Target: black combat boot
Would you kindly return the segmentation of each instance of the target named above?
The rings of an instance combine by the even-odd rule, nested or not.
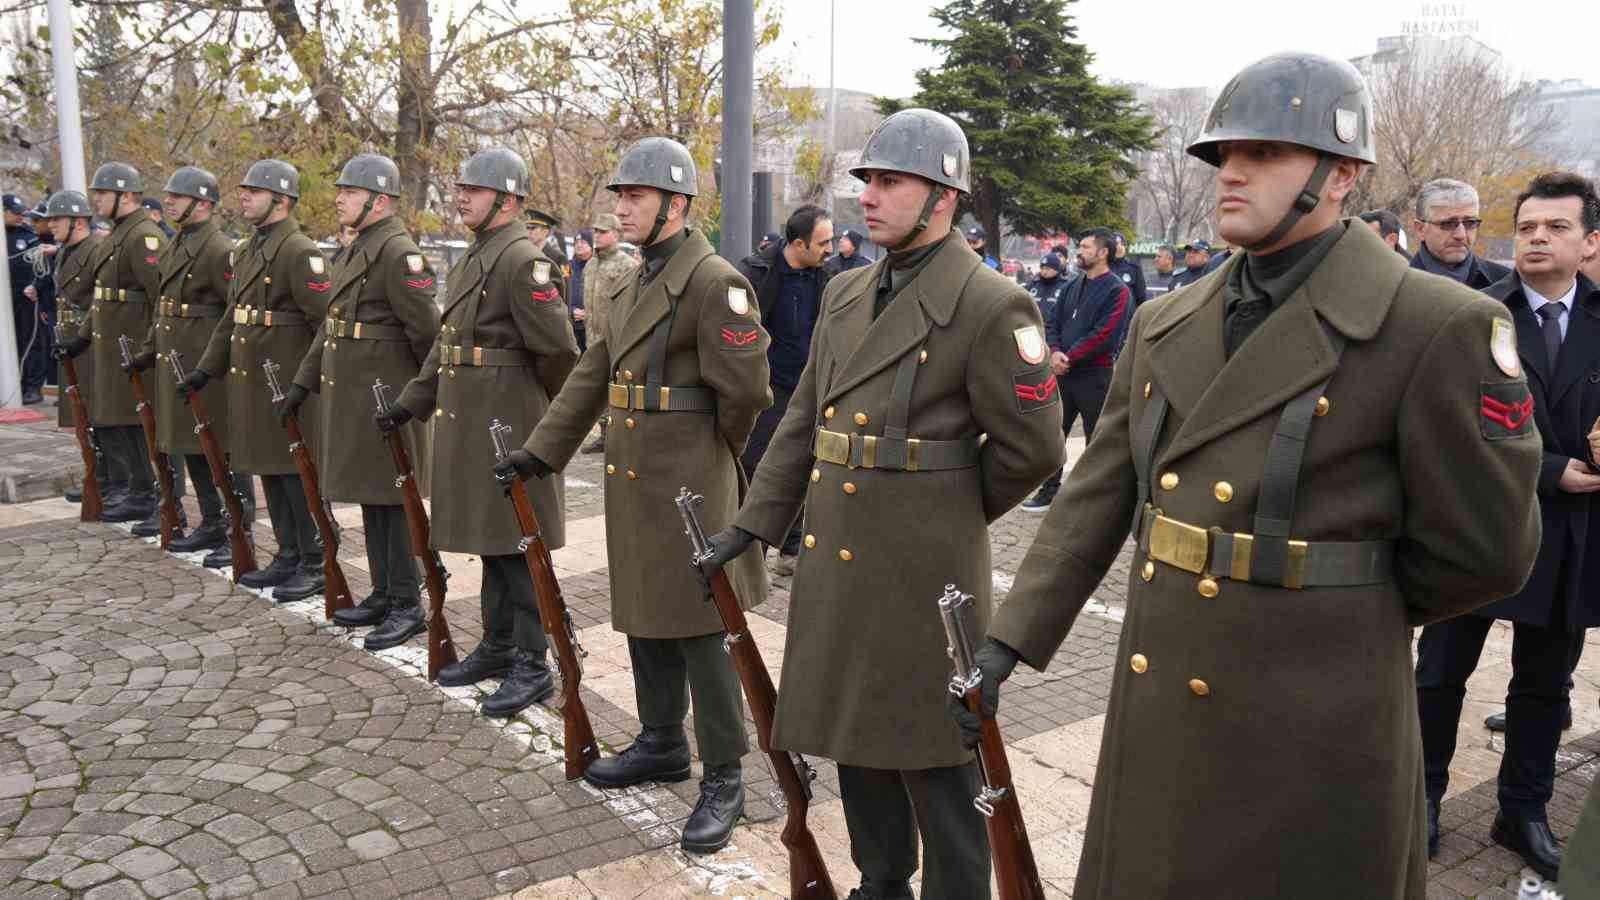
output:
[[[628,787],[647,781],[666,783],[686,781],[690,776],[690,752],[686,735],[681,725],[656,728],[645,726],[634,743],[617,756],[601,758],[590,765],[584,776],[585,780],[599,787],[614,788]]]
[[[514,651],[510,645],[496,642],[486,636],[466,658],[455,664],[442,668],[439,672],[437,682],[440,686],[450,687],[471,685],[492,677],[503,675],[510,671],[514,663]]]
[[[845,900],[915,900],[909,880],[894,880],[872,879],[864,877],[861,885],[850,892]]]
[[[426,629],[426,620],[418,598],[398,598],[391,602],[386,599],[388,611],[381,623],[364,638],[364,649],[371,651],[383,650],[400,645]]]
[[[325,589],[325,579],[322,559],[310,559],[303,556],[292,578],[273,588],[273,599],[278,602],[289,602],[303,600],[320,593]]]
[[[333,617],[333,622],[338,625],[348,627],[361,627],[379,625],[388,614],[391,606],[390,598],[386,594],[375,590],[355,606],[337,610]]]
[[[232,565],[232,550],[231,539],[224,539],[202,559],[202,566],[209,569],[219,569],[228,567]]]
[[[161,527],[160,523],[161,515],[159,503],[157,508],[147,517],[133,526],[132,531],[133,536],[140,537],[157,537],[160,533]],[[174,540],[180,540],[183,530],[188,528],[187,515],[181,504],[178,508],[178,536],[174,536]]]
[[[157,500],[153,494],[137,494],[129,493],[116,503],[104,507],[101,518],[102,522],[137,522],[151,515],[157,508]]]
[[[715,853],[728,843],[735,824],[744,811],[744,794],[741,763],[734,763],[707,767],[700,784],[700,798],[684,827],[681,846],[686,852],[704,854]]]
[[[294,577],[298,567],[299,559],[297,555],[286,555],[281,551],[272,558],[267,567],[240,576],[238,583],[246,588],[257,589],[278,586],[284,584]],[[224,549],[230,545],[224,544]]]
[[[512,668],[497,690],[482,702],[481,711],[488,717],[507,718],[552,695],[555,689],[547,661],[531,651],[519,648],[514,651],[514,660]]]
[[[227,544],[227,535],[224,521],[220,518],[203,519],[199,526],[184,536],[174,538],[169,546],[170,552],[183,553],[214,549]]]

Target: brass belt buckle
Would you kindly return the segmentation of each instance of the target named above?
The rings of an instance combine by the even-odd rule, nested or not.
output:
[[[473,366],[481,367],[484,365],[483,358],[483,348],[479,346],[472,347]]]
[[[820,460],[836,464],[848,464],[850,457],[850,444],[848,435],[818,428],[815,444],[816,457]]]
[[[1210,534],[1205,530],[1158,514],[1151,528],[1150,543],[1150,556],[1182,570],[1197,574],[1205,574],[1209,554]]]

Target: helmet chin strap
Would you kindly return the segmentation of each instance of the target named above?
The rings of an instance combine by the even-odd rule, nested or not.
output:
[[[900,242],[889,248],[889,252],[897,252],[907,248],[927,227],[937,201],[942,195],[942,186],[930,182],[931,190],[923,205],[916,224]]]
[[[198,201],[197,198],[190,197],[187,205],[179,216],[175,217],[175,223],[181,226],[187,223],[188,219],[192,214]]]
[[[364,204],[360,213],[354,223],[350,226],[357,231],[360,231],[367,218],[371,213],[377,196],[374,191],[368,190],[368,196]]]
[[[667,222],[670,209],[670,200],[673,195],[665,190],[658,189],[659,200],[658,211],[651,229],[644,241],[642,246],[649,246],[655,243],[662,229]]]
[[[280,196],[286,196],[273,193],[273,198],[266,210],[261,216],[254,218],[246,216],[247,221],[255,228],[260,228],[271,216]]]
[[[491,227],[493,221],[501,210],[508,196],[505,192],[496,192],[495,200],[491,205],[484,218],[477,227],[470,229],[475,233],[481,233]],[[371,196],[369,191],[369,206],[371,201]]]
[[[1281,220],[1266,236],[1244,247],[1248,250],[1261,250],[1272,246],[1282,240],[1303,217],[1313,211],[1320,204],[1320,193],[1337,162],[1337,157],[1323,153],[1303,188]]]

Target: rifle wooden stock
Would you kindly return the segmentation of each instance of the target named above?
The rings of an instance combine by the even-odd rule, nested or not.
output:
[[[64,356],[62,360],[66,382],[65,391],[72,405],[74,431],[83,461],[85,470],[81,494],[80,522],[96,522],[100,520],[103,509],[103,501],[97,478],[97,458],[86,405],[82,398],[75,363],[72,357]]]
[[[521,542],[536,594],[541,621],[553,647],[562,678],[563,696],[562,706],[566,777],[569,781],[579,779],[600,754],[591,723],[579,692],[582,669],[571,619],[554,572],[552,561],[533,507],[520,477],[512,476],[507,488],[523,537]]]
[[[427,626],[428,636],[428,679],[436,682],[440,668],[458,663],[455,646],[445,616],[446,581],[438,558],[431,548],[429,521],[416,482],[414,471],[400,431],[396,430],[386,435],[397,473],[397,485],[401,490],[414,553],[421,561],[424,569],[424,581],[429,597],[430,607]]]
[[[232,580],[236,584],[243,574],[258,570],[249,531],[249,524],[245,520],[241,499],[236,492],[232,473],[220,444],[211,427],[205,406],[199,391],[188,391],[188,400],[197,423],[196,432],[213,478],[223,498],[230,521],[229,539],[231,556]]]
[[[986,785],[990,788],[980,799],[989,808],[979,807],[985,817],[1000,900],[1044,900],[1045,895],[1026,830],[1003,741],[997,723],[991,718],[983,718],[981,710],[981,685],[975,685],[964,694],[963,700],[968,710],[980,717],[981,727],[978,754]]]
[[[324,616],[331,620],[337,610],[351,608],[354,604],[347,580],[337,559],[339,539],[322,499],[317,471],[295,414],[291,413],[286,416],[284,425],[290,441],[290,449],[297,466],[310,512],[315,521],[324,545]]]
[[[180,518],[176,500],[173,473],[168,455],[159,451],[156,421],[152,406],[148,401],[141,374],[135,370],[127,374],[133,388],[147,445],[147,452],[158,482],[160,493],[159,520],[159,547],[164,550],[168,549],[176,531],[180,526]]]
[[[726,644],[741,680],[756,727],[759,747],[767,756],[784,797],[787,816],[780,840],[789,849],[790,895],[795,900],[836,900],[837,895],[814,835],[809,830],[807,818],[811,796],[809,775],[802,773],[795,757],[787,752],[771,748],[771,740],[776,701],[776,690],[749,628],[745,614],[725,572],[719,571],[711,578],[712,598],[727,633]]]

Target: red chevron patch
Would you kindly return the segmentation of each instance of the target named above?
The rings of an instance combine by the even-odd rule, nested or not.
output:
[[[726,327],[721,328],[721,338],[723,343],[732,347],[741,348],[754,345],[759,339],[759,329],[739,329]]]
[[[1482,399],[1480,412],[1485,418],[1502,426],[1509,431],[1514,431],[1523,426],[1533,414],[1534,404],[1531,394],[1520,402],[1502,402],[1485,394]]]
[[[559,290],[553,285],[548,285],[543,290],[537,289],[532,291],[531,296],[532,300],[537,303],[552,303],[558,301],[560,298]]]
[[[1057,379],[1046,369],[1042,368],[1013,375],[1014,390],[1019,411],[1025,413],[1045,408],[1059,403]]]
[[[331,281],[307,281],[307,288],[313,292],[322,293],[327,292],[331,287]]]
[[[424,289],[434,287],[434,278],[428,276],[428,278],[406,279],[405,282],[409,287],[416,289]]]

